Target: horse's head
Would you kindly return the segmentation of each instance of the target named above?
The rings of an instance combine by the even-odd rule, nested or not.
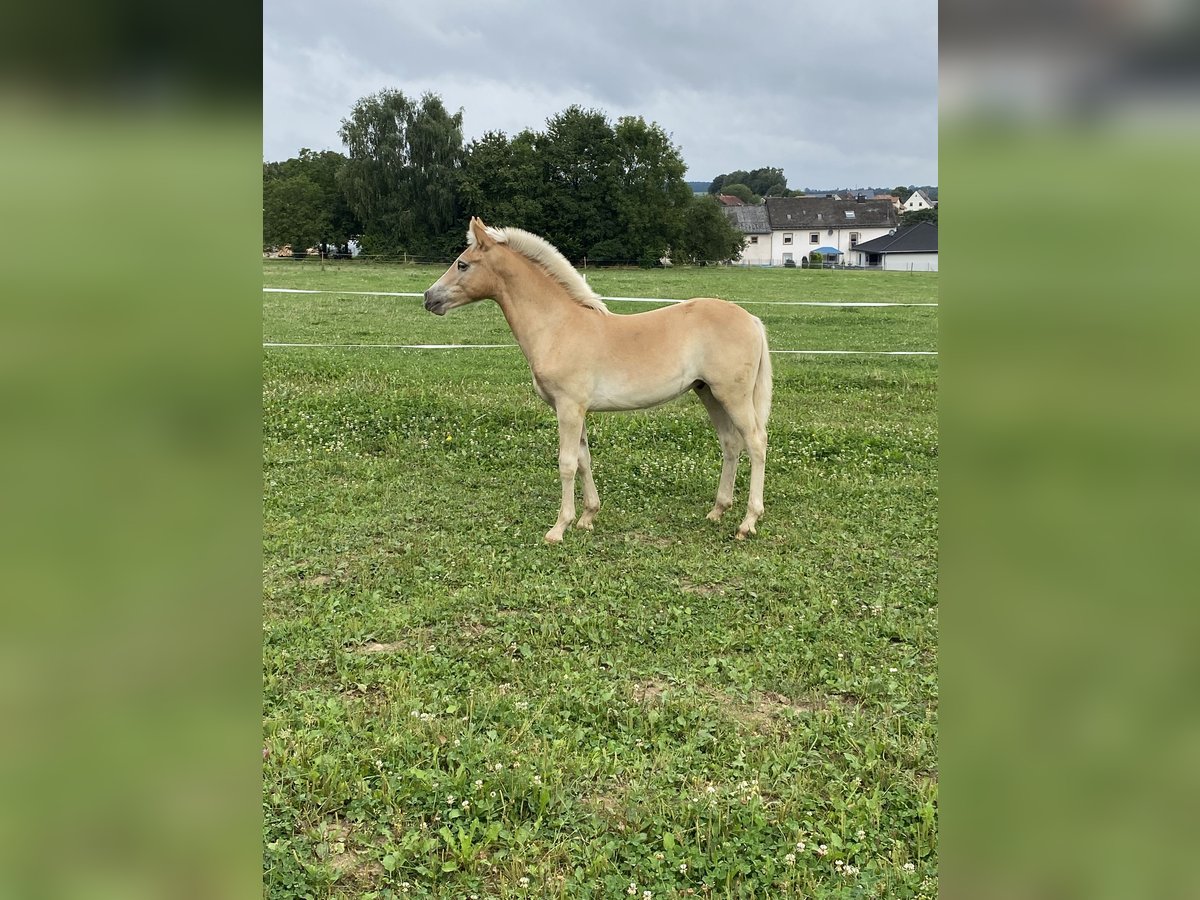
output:
[[[468,235],[468,247],[447,270],[424,294],[424,307],[433,314],[444,315],[451,309],[493,296],[496,283],[492,269],[488,264],[488,254],[492,252],[497,243],[480,218],[471,217]]]

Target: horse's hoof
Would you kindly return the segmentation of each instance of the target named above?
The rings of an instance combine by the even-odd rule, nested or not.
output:
[[[548,544],[561,544],[563,540],[562,534],[556,535],[552,532],[545,534],[544,542]]]
[[[742,541],[746,540],[747,534],[745,531],[739,529],[735,535],[735,540]]]
[[[575,528],[580,529],[578,530],[592,531],[594,527],[592,523],[588,522],[581,521],[575,524]]]
[[[719,522],[724,512],[715,508],[706,515],[706,520],[713,522]]]

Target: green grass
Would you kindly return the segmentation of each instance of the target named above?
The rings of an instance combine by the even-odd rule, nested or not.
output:
[[[589,433],[602,508],[593,533],[570,530],[560,547],[541,542],[558,509],[556,434],[552,412],[534,396],[526,363],[516,349],[465,351],[270,349],[264,351],[265,619],[265,889],[268,897],[625,897],[630,884],[660,897],[932,897],[936,892],[936,468],[936,357],[777,357],[764,516],[756,539],[734,542],[748,475],[743,461],[735,507],[718,526],[706,521],[721,467],[717,440],[694,397],[646,412],[590,416]],[[483,303],[437,319],[412,299],[330,295],[264,295],[264,339],[285,342],[512,342],[495,304]],[[604,295],[936,301],[936,275],[781,270],[589,271],[591,284]],[[936,311],[922,308],[845,310],[759,306],[773,347],[936,349]],[[441,268],[267,263],[265,284],[334,290],[424,290]]]

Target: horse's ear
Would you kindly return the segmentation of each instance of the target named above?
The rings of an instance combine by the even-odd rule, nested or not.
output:
[[[495,241],[488,233],[485,225],[481,219],[473,216],[470,221],[470,231],[474,239],[475,245],[482,250],[488,248]]]

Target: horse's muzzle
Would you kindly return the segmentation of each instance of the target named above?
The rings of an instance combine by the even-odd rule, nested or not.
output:
[[[431,289],[424,292],[424,308],[428,311],[437,315],[445,315],[445,310],[443,304],[431,296]]]

